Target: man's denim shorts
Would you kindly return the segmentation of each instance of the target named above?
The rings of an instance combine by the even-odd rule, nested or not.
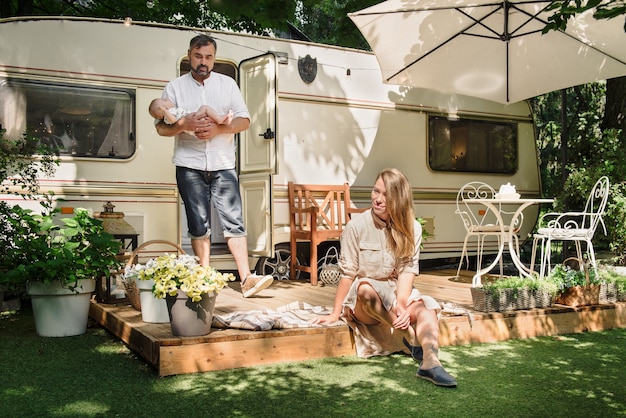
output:
[[[176,166],[176,178],[179,191],[185,205],[185,209],[189,231],[189,236],[193,239],[206,238],[210,237],[211,226],[210,221],[210,203],[212,199],[226,238],[246,236],[243,221],[242,206],[237,175],[234,169],[213,171],[205,171]]]

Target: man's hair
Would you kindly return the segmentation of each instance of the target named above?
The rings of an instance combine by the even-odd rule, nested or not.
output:
[[[215,51],[217,51],[217,45],[215,39],[210,36],[202,34],[196,36],[192,38],[189,45],[189,49],[190,51],[194,49],[206,46],[210,44],[214,46]]]

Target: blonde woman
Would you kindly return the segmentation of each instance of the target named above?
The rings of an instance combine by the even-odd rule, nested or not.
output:
[[[403,173],[396,169],[387,169],[378,174],[371,196],[372,209],[354,217],[347,225],[341,237],[341,252],[339,264],[341,273],[332,314],[313,320],[318,324],[329,324],[343,318],[355,332],[357,353],[361,357],[384,355],[403,350],[408,351],[419,364],[417,376],[430,381],[439,386],[456,387],[457,382],[442,366],[438,357],[439,342],[437,311],[441,307],[433,298],[420,294],[413,286],[413,278],[419,274],[419,252],[422,230],[414,215],[411,186]]]

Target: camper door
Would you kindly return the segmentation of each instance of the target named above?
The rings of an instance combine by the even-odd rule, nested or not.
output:
[[[240,88],[251,115],[251,127],[239,135],[239,169],[240,189],[243,202],[243,211],[244,221],[248,236],[248,247],[250,255],[270,257],[273,253],[274,246],[272,232],[273,219],[272,174],[276,173],[276,61],[274,55],[268,54],[242,61],[240,65]]]

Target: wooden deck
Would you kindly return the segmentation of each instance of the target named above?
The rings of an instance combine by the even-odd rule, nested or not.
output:
[[[168,324],[149,324],[142,321],[140,312],[125,304],[107,304],[92,302],[90,316],[120,339],[155,368],[160,376],[246,367],[263,364],[355,355],[348,326],[264,331],[251,331],[232,329],[221,330],[213,329],[210,334],[200,337],[174,337]],[[626,327],[626,302],[574,308],[557,305],[550,308],[489,314],[472,311],[473,322],[466,316],[442,316],[440,322],[440,345],[444,346],[497,341]],[[230,288],[224,289],[217,298],[215,315],[239,311],[277,308],[295,301],[303,301],[312,305],[332,306],[336,287],[326,286],[312,286],[307,282],[277,281],[257,297],[244,299],[239,290],[239,282],[232,283]],[[461,308],[472,310],[469,271],[461,281],[453,279],[457,270],[436,270],[422,273],[415,281],[415,286],[424,294],[430,295],[443,302],[450,302]]]

